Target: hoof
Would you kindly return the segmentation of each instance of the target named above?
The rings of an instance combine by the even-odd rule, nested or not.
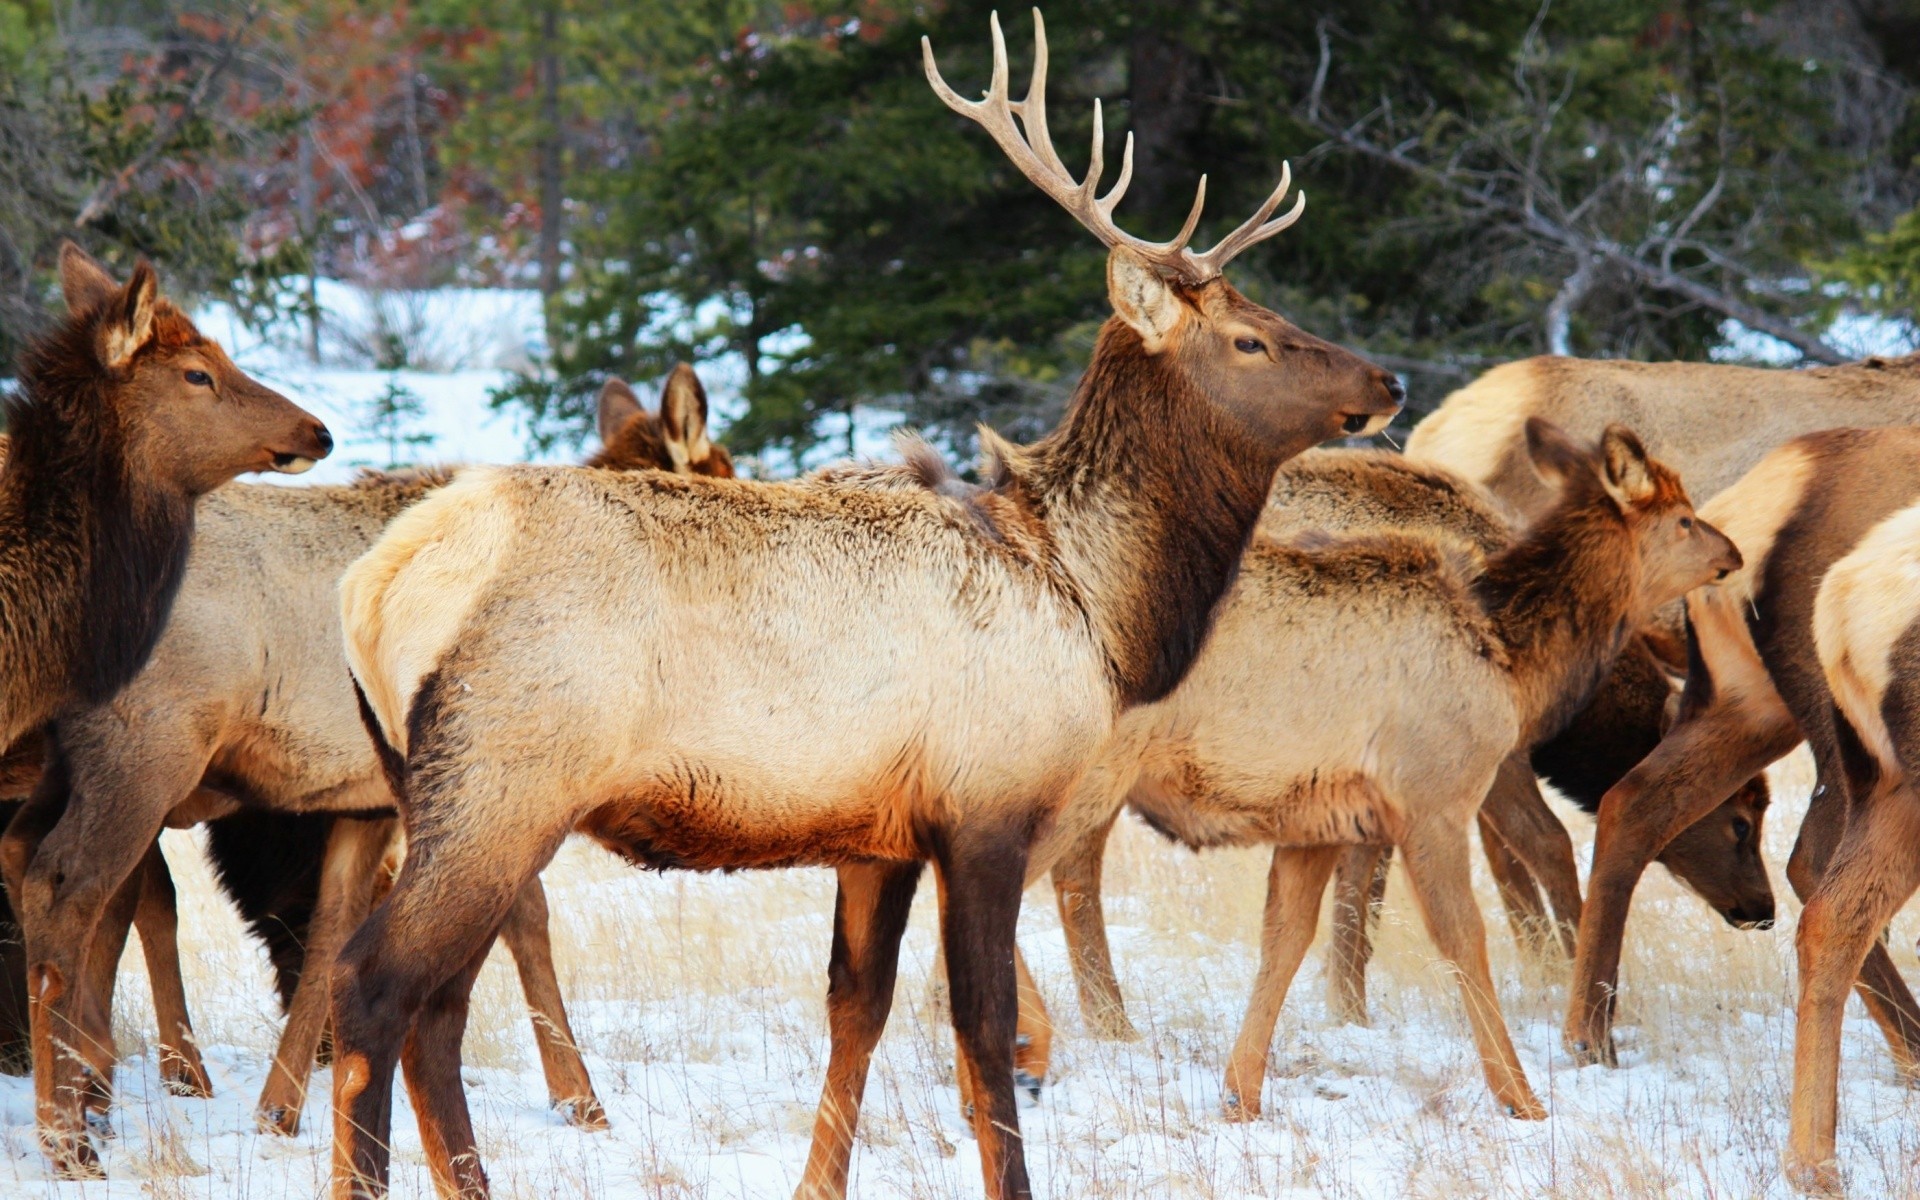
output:
[[[1040,1098],[1043,1085],[1042,1079],[1024,1070],[1015,1068],[1014,1079],[1017,1087],[1026,1091],[1030,1098],[1037,1102]]]
[[[71,1137],[42,1135],[42,1148],[52,1162],[55,1176],[60,1179],[77,1181],[104,1180],[106,1176],[95,1149],[85,1136]]]
[[[1261,1115],[1260,1103],[1257,1097],[1250,1103],[1243,1102],[1237,1093],[1230,1090],[1224,1095],[1222,1103],[1222,1116],[1225,1121],[1232,1123],[1243,1123],[1255,1120]]]
[[[1522,1101],[1506,1103],[1503,1107],[1505,1114],[1512,1119],[1533,1121],[1545,1119],[1548,1114],[1546,1108],[1536,1099],[1528,1098]]]
[[[175,1061],[163,1069],[162,1084],[170,1094],[185,1098],[208,1099],[214,1095],[210,1081],[202,1069]]]
[[[256,1125],[261,1133],[289,1137],[298,1136],[301,1117],[300,1109],[287,1105],[267,1105],[256,1112]]]
[[[1790,1186],[1799,1194],[1822,1198],[1837,1198],[1844,1195],[1837,1162],[1831,1159],[1817,1164],[1802,1163],[1789,1156],[1785,1169],[1785,1175]]]
[[[1577,1066],[1590,1066],[1599,1065],[1609,1067],[1617,1067],[1617,1058],[1611,1037],[1592,1041],[1584,1038],[1568,1039],[1567,1050]]]
[[[592,1132],[604,1131],[611,1126],[603,1107],[594,1096],[563,1101],[555,1106],[567,1124],[573,1127]]]

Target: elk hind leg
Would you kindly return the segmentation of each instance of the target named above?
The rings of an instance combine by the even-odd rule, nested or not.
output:
[[[1104,855],[1114,820],[1110,819],[1072,845],[1053,866],[1050,873],[1084,1019],[1091,1033],[1100,1040],[1134,1042],[1141,1036],[1128,1017],[1113,962],[1104,916],[1102,896]]]
[[[597,1097],[569,1022],[557,979],[549,931],[549,908],[541,881],[536,874],[523,885],[501,928],[501,936],[513,957],[530,1013],[551,1103],[571,1125],[590,1130],[605,1130],[608,1126],[607,1114]]]
[[[142,884],[134,920],[147,966],[159,1030],[160,1075],[164,1086],[175,1095],[204,1098],[212,1096],[211,1082],[201,1058],[185,998],[179,953],[176,891],[166,859],[156,839],[137,874]]]
[[[1223,1112],[1228,1120],[1243,1121],[1257,1117],[1261,1110],[1261,1094],[1273,1034],[1288,988],[1315,934],[1322,894],[1343,848],[1336,846],[1276,847],[1271,860],[1261,942],[1260,960],[1248,1007],[1226,1071],[1223,1090]]]
[[[1333,903],[1326,983],[1328,1010],[1338,1022],[1367,1026],[1366,974],[1373,950],[1372,935],[1379,918],[1392,859],[1392,847],[1381,845],[1360,845],[1343,848],[1334,870]]]
[[[1528,759],[1517,754],[1504,762],[1480,811],[1483,839],[1490,828],[1508,857],[1524,871],[1538,908],[1538,896],[1543,892],[1553,911],[1553,929],[1567,958],[1573,958],[1583,903],[1571,839],[1563,823],[1555,816],[1542,795]],[[1537,912],[1537,931],[1546,929],[1545,912]],[[1488,858],[1498,877],[1497,857],[1489,844]]]
[[[919,863],[859,863],[839,867],[829,979],[828,1008],[832,1049],[828,1069],[816,1117],[808,1161],[795,1200],[837,1200],[845,1194],[855,1131],[871,1056],[890,1013],[900,944],[922,868]]]

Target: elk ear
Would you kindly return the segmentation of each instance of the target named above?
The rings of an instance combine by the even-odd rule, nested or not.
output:
[[[1642,505],[1653,499],[1656,488],[1646,449],[1638,437],[1624,425],[1615,424],[1608,427],[1601,439],[1602,482],[1609,494],[1624,507]]]
[[[126,287],[114,298],[106,320],[102,324],[97,335],[101,362],[111,370],[124,369],[132,359],[153,338],[155,310],[158,303],[157,278],[151,265],[143,259],[137,265]]]
[[[644,410],[632,389],[623,379],[609,378],[601,389],[597,401],[597,428],[602,445],[609,445],[633,418],[642,414]]]
[[[1525,429],[1528,452],[1535,473],[1547,486],[1559,488],[1578,473],[1592,470],[1590,455],[1575,443],[1561,427],[1550,421],[1536,416],[1528,418]]]
[[[1163,350],[1184,316],[1184,305],[1172,286],[1149,262],[1134,251],[1122,246],[1111,250],[1107,271],[1110,301],[1116,314],[1139,334],[1148,353],[1157,354]]]
[[[664,439],[677,469],[684,469],[689,463],[703,461],[712,453],[707,433],[708,400],[703,385],[690,365],[683,362],[675,365],[664,386],[661,401],[661,417]]]
[[[77,316],[101,305],[119,291],[119,286],[98,262],[72,241],[62,241],[59,258],[59,267],[64,296],[70,313]]]

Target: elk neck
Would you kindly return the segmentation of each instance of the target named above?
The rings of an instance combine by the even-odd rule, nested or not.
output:
[[[1149,355],[1132,328],[1114,318],[1102,330],[1094,355],[1059,428],[1028,449],[1011,452],[1002,469],[1046,526],[1057,557],[1107,657],[1108,670],[1123,704],[1153,703],[1178,685],[1204,643],[1216,606],[1231,584],[1280,464],[1290,453],[1261,443],[1215,407],[1168,354]]]
[[[193,499],[183,489],[140,478],[126,455],[126,438],[111,386],[92,359],[93,320],[73,319],[29,347],[21,359],[20,391],[5,404],[11,445],[0,479],[0,653],[6,657],[6,713],[0,715],[0,728],[11,740],[18,720],[33,722],[68,701],[98,703],[110,698],[143,667],[163,628],[185,568],[193,527]]]
[[[1508,652],[1522,715],[1523,744],[1531,745],[1558,733],[1591,698],[1635,626],[1633,608],[1640,572],[1632,534],[1625,519],[1595,483],[1580,490],[1540,518],[1511,548],[1492,559],[1473,586]]]

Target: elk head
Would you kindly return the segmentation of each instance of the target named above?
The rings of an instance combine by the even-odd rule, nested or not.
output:
[[[603,446],[588,462],[587,466],[625,470],[650,468],[720,478],[732,478],[735,474],[729,451],[710,439],[707,432],[708,400],[703,386],[690,364],[678,363],[663,387],[659,414],[648,413],[628,384],[615,377],[602,386],[598,401],[598,428]]]
[[[1645,625],[1657,609],[1694,589],[1725,577],[1743,564],[1739,551],[1724,533],[1697,516],[1676,472],[1649,456],[1638,436],[1621,424],[1609,425],[1592,453],[1575,445],[1557,425],[1538,417],[1529,417],[1526,426],[1527,443],[1536,473],[1551,486],[1567,487],[1575,480],[1595,480],[1633,535],[1640,564],[1640,584],[1633,615],[1635,625]]]
[[[203,337],[189,319],[159,293],[154,269],[143,259],[123,287],[73,243],[65,243],[59,256],[63,291],[71,313],[92,322],[91,363],[70,365],[103,381],[109,419],[120,430],[129,464],[137,476],[177,487],[189,495],[201,495],[247,471],[302,473],[332,450],[332,439],[322,422],[236,368],[217,344]]]
[[[1304,194],[1282,216],[1273,216],[1290,187],[1290,171],[1284,169],[1278,186],[1252,217],[1203,254],[1188,247],[1204,207],[1207,180],[1203,177],[1183,228],[1171,242],[1152,243],[1120,230],[1111,216],[1131,180],[1133,140],[1128,136],[1118,180],[1104,197],[1097,191],[1104,168],[1101,104],[1095,101],[1090,165],[1084,180],[1074,181],[1051,144],[1044,103],[1048,57],[1043,18],[1035,9],[1035,66],[1026,100],[1009,100],[1007,53],[996,13],[991,19],[993,66],[989,90],[981,101],[964,100],[940,77],[928,39],[922,41],[925,70],[932,88],[950,108],[981,125],[1029,180],[1058,202],[1109,249],[1108,286],[1115,317],[1136,335],[1140,350],[1191,381],[1215,408],[1281,457],[1340,434],[1374,433],[1385,426],[1405,401],[1399,379],[1350,352],[1307,333],[1237,292],[1222,276],[1223,267],[1237,254],[1293,225],[1304,209]]]

